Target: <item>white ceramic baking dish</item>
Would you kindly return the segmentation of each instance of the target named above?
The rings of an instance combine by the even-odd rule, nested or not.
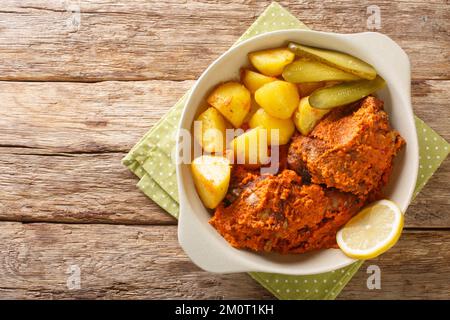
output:
[[[355,56],[371,64],[386,81],[388,85],[377,94],[385,103],[385,110],[389,113],[392,126],[399,131],[407,143],[406,147],[396,158],[393,173],[386,189],[386,196],[398,204],[402,211],[405,212],[412,198],[418,170],[418,144],[410,94],[410,62],[405,52],[390,38],[379,33],[340,34],[301,30],[283,30],[268,33],[252,38],[233,47],[211,64],[201,76],[191,91],[180,122],[180,128],[190,130],[197,111],[203,105],[207,93],[219,83],[233,79],[239,79],[239,71],[242,66],[248,65],[247,54],[252,51],[283,46],[291,41],[307,45],[341,51]],[[328,249],[304,254],[288,255],[257,253],[233,248],[226,241],[208,222],[212,213],[204,207],[194,187],[189,164],[177,164],[177,176],[179,189],[180,211],[178,234],[180,244],[192,261],[204,270],[221,273],[255,271],[299,275],[315,274],[334,270],[348,265],[356,261],[344,255],[339,249]]]

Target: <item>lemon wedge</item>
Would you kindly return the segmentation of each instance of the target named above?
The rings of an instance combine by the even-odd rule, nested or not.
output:
[[[404,217],[401,211],[394,202],[387,200],[381,200],[375,202],[364,208],[357,215],[350,219],[342,229],[337,232],[336,240],[339,247],[348,257],[359,259],[370,259],[374,258],[388,250],[396,243],[400,236],[404,225]]]

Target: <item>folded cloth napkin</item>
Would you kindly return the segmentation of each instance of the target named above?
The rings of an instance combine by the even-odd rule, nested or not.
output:
[[[174,217],[178,217],[178,196],[175,167],[171,160],[171,154],[175,144],[175,136],[179,121],[188,93],[186,93],[170,110],[130,151],[123,160],[123,164],[139,177],[138,188]],[[358,261],[344,268],[330,272],[316,275],[304,276],[293,276],[264,273],[249,273],[252,277],[279,299],[335,299],[340,292],[364,262]],[[415,195],[419,192],[449,153],[449,144],[421,120],[416,117],[416,122],[420,151],[420,166]],[[305,25],[274,1],[243,35],[238,42],[262,33],[282,29],[308,29]]]

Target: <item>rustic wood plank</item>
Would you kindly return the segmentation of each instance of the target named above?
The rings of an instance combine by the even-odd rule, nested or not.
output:
[[[0,219],[24,221],[54,221],[125,223],[175,223],[175,221],[134,188],[135,178],[120,165],[120,159],[132,146],[170,107],[192,85],[194,81],[143,81],[137,82],[66,83],[44,83],[0,82],[0,145],[8,147],[0,149],[0,161],[9,169],[1,171],[2,183],[9,192],[4,198]],[[449,200],[449,188],[450,164],[448,159],[409,209],[407,217],[407,227],[450,227]],[[445,138],[450,140],[450,110],[447,105],[450,98],[450,81],[413,81],[413,102],[416,112]],[[77,188],[81,188],[81,192],[73,193]],[[114,152],[110,156],[105,152]]]
[[[396,246],[387,253],[374,260],[366,261],[359,271],[344,289],[338,299],[450,299],[450,269],[447,265],[450,258],[449,252],[450,246],[450,231],[407,231]],[[378,265],[381,270],[381,290],[368,290],[367,285],[367,268],[371,265]]]
[[[15,221],[32,221],[131,224],[175,224],[176,220],[170,216],[134,187],[138,179],[119,163],[125,153],[85,154],[63,154],[47,153],[39,149],[15,148],[0,148],[0,199],[0,220]],[[434,175],[407,211],[406,220],[406,228],[450,228],[450,200],[449,196],[450,188],[448,182],[450,178],[450,160],[446,160],[436,175]]]
[[[135,187],[137,180],[134,175],[121,165],[120,160],[126,154],[120,153],[94,154],[33,154],[30,149],[12,148],[0,148],[0,220],[27,221],[74,222],[89,223],[156,224],[175,224],[176,220],[157,206]]]
[[[0,298],[88,298],[92,299],[103,298],[129,299],[150,298],[158,299],[177,298],[201,299],[244,298],[269,298],[270,294],[246,274],[228,275],[218,275],[204,272],[191,263],[178,245],[175,226],[167,227],[141,227],[98,225],[28,224],[2,222],[0,226],[0,251],[2,255],[0,262]],[[68,290],[67,285],[68,276],[67,271],[71,265],[77,265],[81,272],[81,290]]]
[[[412,203],[406,212],[405,227],[424,228],[430,227],[433,228],[450,228],[450,183],[450,159],[447,159],[431,178],[427,184]]]
[[[192,85],[194,81],[154,81],[82,83],[58,82],[45,83],[0,81],[0,145],[10,146],[14,145],[32,148],[38,148],[53,152],[127,152],[139,139]],[[444,137],[450,141],[450,109],[447,104],[450,99],[450,81],[419,80],[412,83],[413,105],[416,113]]]
[[[412,104],[415,114],[436,131],[446,140],[450,142],[450,120],[450,110],[449,106],[450,96],[450,81],[412,81]]]
[[[133,187],[137,180],[119,164],[124,154],[168,109],[192,84],[194,79],[217,57],[231,45],[267,5],[268,1],[190,1],[172,0],[163,2],[136,0],[119,3],[115,1],[82,1],[80,30],[66,23],[73,16],[61,1],[26,0],[1,2],[0,19],[0,80],[65,81],[139,80],[161,79],[178,81],[107,82],[91,84],[73,83],[0,83],[0,220],[132,224],[176,224],[175,220]],[[21,298],[273,298],[246,275],[214,275],[199,271],[178,247],[175,226],[114,226],[110,225],[28,224],[0,222],[0,298]],[[382,12],[382,31],[396,40],[409,54],[413,68],[413,103],[417,114],[450,141],[449,81],[427,81],[423,79],[448,80],[450,45],[449,37],[450,7],[447,0],[422,1],[408,0],[393,2],[384,0],[377,2]],[[367,263],[341,294],[342,299],[379,298],[384,299],[449,299],[450,235],[449,231],[408,231],[398,245],[386,255]],[[366,30],[366,8],[371,2],[326,0],[321,2],[281,2],[313,29],[338,32],[358,32]],[[449,195],[450,163],[448,159],[408,210],[406,227],[450,228]],[[382,291],[369,291],[366,287],[366,267],[370,264],[380,265],[382,272]],[[81,290],[67,290],[67,267],[75,264],[82,268]]]
[[[82,83],[59,83],[7,82],[1,81],[0,86],[0,145],[45,149],[54,152],[126,152],[148,131],[188,89],[194,81],[154,81]]]
[[[166,79],[175,80],[196,79],[210,63],[233,44],[271,1],[154,1],[136,0],[117,3],[116,1],[81,1],[79,29],[69,22],[76,16],[62,1],[27,0],[23,1],[6,1],[0,10],[0,80],[57,80],[76,81]],[[449,35],[450,13],[448,1],[442,0],[425,1],[407,0],[397,1],[381,0],[376,2],[381,10],[381,31],[396,40],[410,56],[412,62],[413,78],[418,79],[447,79],[450,72],[449,58],[450,46]],[[315,30],[330,31],[344,33],[367,31],[367,6],[374,4],[369,1],[326,0],[302,2],[280,1],[295,15]]]
[[[5,298],[93,298],[132,299],[149,298],[224,299],[268,299],[273,297],[246,274],[219,275],[204,272],[192,264],[178,245],[175,226],[126,226],[0,223],[0,249],[2,256],[0,263],[0,297]],[[364,267],[344,290],[340,298],[359,299],[381,298],[440,299],[450,298],[448,289],[449,285],[450,233],[446,231],[432,232],[408,232],[390,252],[369,263],[379,265],[382,271],[382,289],[378,291],[367,290],[365,286],[367,276]],[[67,284],[69,275],[68,268],[72,265],[79,266],[81,278],[81,289],[69,290]]]

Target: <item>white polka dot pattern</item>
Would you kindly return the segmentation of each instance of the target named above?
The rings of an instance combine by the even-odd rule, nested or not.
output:
[[[427,182],[432,175],[438,168],[444,159],[446,158],[450,151],[449,144],[419,118],[415,116],[416,129],[418,134],[419,146],[419,156],[420,162],[416,187],[414,193],[414,197],[417,195]]]

